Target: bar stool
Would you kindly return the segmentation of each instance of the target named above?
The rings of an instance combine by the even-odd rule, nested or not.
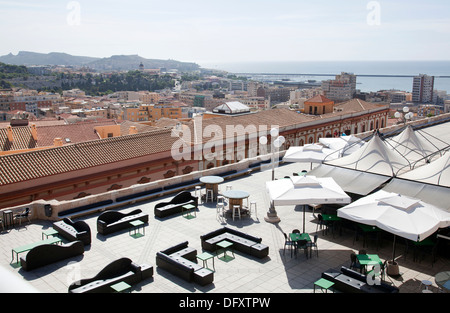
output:
[[[428,280],[422,280],[419,288],[422,289],[422,285],[426,286],[424,287],[426,288],[421,291],[423,292],[427,290],[429,290],[428,287],[432,285],[432,282]]]
[[[199,186],[196,186],[195,189],[195,196],[201,198],[201,188],[203,187]]]
[[[235,219],[236,214],[239,218],[240,220],[241,218],[240,205],[233,205],[232,210],[232,216],[234,222]]]
[[[220,215],[221,212],[223,216],[223,212],[225,208],[224,197],[222,196],[218,196],[217,199],[216,211],[217,215]]]
[[[211,202],[213,202],[214,201],[213,196],[214,194],[213,189],[206,189],[206,195],[205,202],[209,202],[208,201],[209,196],[211,198]]]
[[[256,200],[255,202],[254,200],[250,202],[249,213],[250,217],[251,215],[251,211],[253,206],[254,206],[255,216],[257,216],[257,205]]]

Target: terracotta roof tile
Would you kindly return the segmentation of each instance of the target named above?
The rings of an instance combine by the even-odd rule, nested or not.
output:
[[[13,141],[11,143],[8,138],[8,128],[0,128],[0,151],[10,151],[27,149],[31,149],[37,147],[37,142],[33,139],[30,128],[27,126],[21,126],[17,127],[11,127],[13,137]]]
[[[112,119],[107,121],[100,122],[78,123],[73,124],[57,125],[43,126],[37,127],[37,132],[38,138],[37,142],[39,147],[48,147],[54,145],[54,139],[58,137],[63,139],[63,144],[70,143],[70,144],[93,140],[98,140],[99,136],[94,132],[94,128],[99,126],[116,125],[116,124]],[[66,142],[64,138],[68,138],[71,142]]]
[[[171,129],[165,129],[126,136],[109,138],[42,150],[33,151],[19,154],[0,156],[0,186],[19,182],[88,168],[96,166],[109,164],[117,162],[162,152],[169,151],[177,138],[171,136]]]
[[[333,101],[329,99],[322,95],[317,95],[305,101],[305,103],[326,103],[333,102]]]

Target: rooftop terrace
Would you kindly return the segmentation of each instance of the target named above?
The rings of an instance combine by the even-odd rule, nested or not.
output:
[[[138,208],[149,215],[149,221],[145,228],[145,237],[133,238],[127,230],[104,236],[96,233],[96,220],[99,213],[77,218],[88,223],[92,233],[92,243],[85,251],[83,256],[62,261],[28,272],[11,262],[11,248],[40,240],[42,232],[53,225],[50,221],[37,220],[0,232],[0,258],[2,277],[7,274],[24,281],[39,292],[50,293],[67,293],[69,284],[78,279],[93,277],[110,262],[122,257],[127,257],[139,264],[146,263],[154,266],[154,276],[131,288],[133,293],[244,293],[313,293],[315,283],[326,269],[350,265],[350,253],[364,248],[369,253],[378,254],[383,261],[392,257],[392,240],[383,240],[377,250],[373,242],[363,248],[363,240],[354,241],[354,233],[344,229],[342,235],[329,233],[325,235],[319,230],[318,248],[320,255],[308,259],[301,253],[292,258],[288,250],[283,254],[284,242],[283,232],[289,233],[295,228],[302,229],[303,212],[296,206],[276,207],[281,221],[275,225],[264,220],[270,205],[264,182],[271,180],[271,171],[267,170],[225,181],[220,187],[223,192],[230,183],[234,190],[244,190],[250,193],[250,200],[257,201],[257,216],[234,221],[230,218],[222,220],[217,217],[215,203],[201,203],[195,219],[187,219],[179,215],[161,219],[155,218],[153,211],[155,204],[161,201],[170,200],[175,194],[114,209],[126,212]],[[203,286],[187,282],[157,267],[155,259],[157,252],[184,241],[189,241],[189,246],[202,251],[200,236],[224,226],[230,227],[261,238],[263,243],[269,246],[269,256],[260,260],[236,251],[234,260],[226,262],[216,258],[215,264],[214,283]],[[396,278],[386,277],[387,282],[398,287],[401,293],[419,293],[422,280],[429,280],[434,284],[429,288],[435,292],[439,292],[434,277],[438,272],[450,270],[450,259],[439,255],[434,265],[429,255],[424,255],[414,262],[411,251],[405,256],[403,241],[398,239],[397,254],[401,276]],[[275,177],[280,178],[302,170],[309,170],[310,164],[289,163],[275,168]],[[316,234],[317,222],[312,211],[306,211],[306,232],[312,235]],[[11,291],[11,284],[2,280],[0,284],[0,291],[6,292]]]

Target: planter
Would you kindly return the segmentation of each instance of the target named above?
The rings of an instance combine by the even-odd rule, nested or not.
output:
[[[399,270],[399,266],[397,262],[395,261],[388,261],[387,264],[387,274],[390,276],[398,276],[400,274]]]

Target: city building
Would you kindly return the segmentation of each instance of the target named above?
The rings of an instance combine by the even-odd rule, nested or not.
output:
[[[27,112],[37,115],[37,110],[40,109],[49,108],[54,110],[61,106],[64,102],[63,98],[58,94],[47,92],[39,92],[35,90],[19,89],[21,90],[15,90],[0,91],[0,111],[10,111],[19,110],[24,111],[31,110]]]
[[[349,73],[342,72],[340,75],[336,75],[335,80],[330,80],[322,81],[322,86],[323,94],[328,98],[332,100],[337,102],[346,101],[352,99],[356,93],[356,75]]]
[[[52,148],[0,156],[2,167],[0,178],[0,206],[5,207],[17,205],[40,199],[70,200],[153,181],[238,162],[243,159],[267,153],[268,147],[260,147],[256,137],[262,134],[266,135],[271,128],[277,126],[286,140],[281,150],[294,146],[317,142],[320,138],[336,136],[343,133],[352,134],[384,127],[387,123],[390,107],[376,105],[357,99],[335,105],[334,112],[319,116],[297,113],[288,109],[273,109],[250,114],[224,115],[210,118],[172,123],[183,132],[178,134],[173,127],[163,127],[138,133],[129,130],[128,134],[118,137],[114,133],[114,125],[105,125],[105,129],[97,129],[103,139],[89,140],[84,142],[68,143],[62,137]],[[183,153],[183,158],[175,158],[173,152],[174,146],[187,148]],[[8,129],[2,137],[8,139]],[[28,139],[33,133],[28,129]],[[195,155],[200,151],[201,157]]]
[[[420,74],[420,75],[413,78],[412,99],[413,103],[432,103],[433,101],[434,80],[434,76],[429,76],[424,74]]]
[[[317,115],[321,115],[329,113],[333,113],[334,109],[334,101],[331,100],[322,95],[318,95],[314,97],[305,101],[304,104],[304,113],[309,114]]]
[[[263,97],[268,100],[271,106],[275,104],[281,103],[284,102],[288,102],[290,98],[290,92],[295,88],[284,87],[280,86],[276,86],[264,87],[262,86],[257,89],[257,97]]]

